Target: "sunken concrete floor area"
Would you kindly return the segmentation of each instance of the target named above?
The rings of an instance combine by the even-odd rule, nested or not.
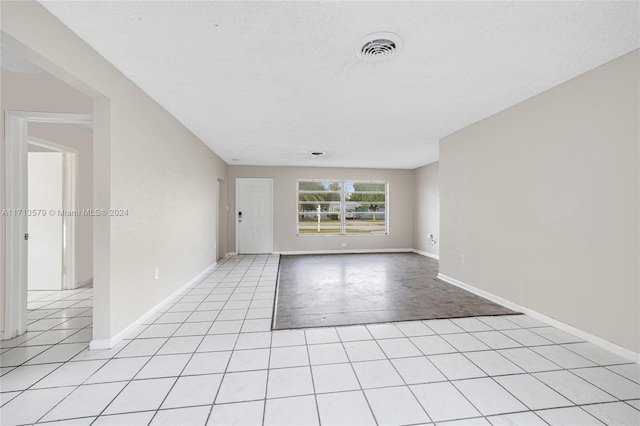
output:
[[[3,426],[55,422],[65,425],[407,425],[411,424],[502,425],[640,425],[640,370],[636,364],[525,315],[494,316],[274,331],[270,331],[278,256],[235,256],[222,261],[212,273],[177,296],[112,350],[87,351],[91,330],[91,290],[30,294],[28,334],[0,343],[0,422]]]
[[[438,279],[438,261],[413,253],[377,253],[369,254],[303,255],[281,256],[276,311],[275,329],[282,329],[363,324],[400,321],[515,314],[511,310]]]

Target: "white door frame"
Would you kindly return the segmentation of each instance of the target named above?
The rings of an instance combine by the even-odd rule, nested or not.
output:
[[[273,222],[274,218],[273,209],[273,178],[243,178],[237,177],[235,181],[235,212],[233,220],[235,224],[235,251],[237,254],[241,254],[239,243],[239,227],[238,214],[239,210],[238,206],[239,194],[239,189],[238,181],[250,181],[252,180],[269,181],[271,184],[271,246],[269,250],[269,254],[273,252]]]
[[[77,212],[78,200],[77,183],[79,179],[79,159],[80,155],[78,150],[59,144],[39,138],[32,137],[28,137],[28,145],[33,145],[45,148],[62,154],[63,162],[63,183],[62,206],[63,210],[67,212]],[[63,215],[62,288],[66,290],[78,288],[77,270],[77,243],[78,233],[77,229],[78,223],[75,213]]]
[[[221,197],[221,183],[224,181],[221,179],[217,179],[216,183],[215,196],[215,242],[216,246],[215,251],[216,263],[222,257],[221,253],[220,244],[220,221],[222,216],[220,212],[221,212],[221,207],[220,203]]]
[[[5,138],[4,142],[5,164],[5,209],[9,212],[17,212],[28,209],[27,192],[27,179],[28,123],[45,123],[74,124],[88,128],[92,127],[93,117],[89,114],[73,114],[6,110],[5,115]],[[22,214],[7,214],[5,218],[5,263],[4,330],[0,335],[0,340],[10,339],[27,331],[27,244],[25,238],[28,232],[27,225],[27,216]]]

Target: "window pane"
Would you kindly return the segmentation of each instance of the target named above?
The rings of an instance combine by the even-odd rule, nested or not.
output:
[[[320,212],[322,217],[323,217],[329,214],[340,214],[340,201],[336,202],[327,202],[313,203],[299,202],[299,212],[307,212],[307,215],[313,214],[317,218],[318,205],[320,208]]]
[[[354,210],[350,211],[348,208],[345,214],[345,229],[347,234],[385,234],[387,229],[386,222],[386,211],[384,204],[369,204],[367,205],[362,205]]]
[[[347,192],[345,195],[345,229],[347,234],[385,234],[387,230],[386,215],[386,184],[383,182],[349,182],[344,185]]]
[[[305,204],[299,204],[298,217],[298,234],[341,234],[341,225],[340,202],[325,202],[313,205]],[[317,208],[320,205],[320,213]]]
[[[341,182],[326,181],[328,182],[310,181],[298,181],[298,191],[341,191]]]
[[[345,192],[379,192],[386,193],[386,184],[383,182],[345,182]]]
[[[384,193],[372,193],[355,192],[346,194],[346,202],[355,202],[359,203],[363,205],[374,204],[385,204],[386,194]]]
[[[386,222],[383,215],[382,217],[378,214],[376,220],[368,218],[359,218],[351,220],[347,220],[345,225],[345,229],[347,234],[386,234]]]
[[[316,203],[316,207],[319,202],[335,201],[340,202],[340,193],[325,192],[321,193],[317,192],[303,192],[298,194],[298,200],[301,202],[312,203]]]
[[[313,222],[307,222],[299,223],[298,232],[300,234],[310,235],[331,234],[340,234],[341,232],[340,220],[328,222],[323,219],[320,223],[320,231],[318,231],[318,226],[317,221]]]

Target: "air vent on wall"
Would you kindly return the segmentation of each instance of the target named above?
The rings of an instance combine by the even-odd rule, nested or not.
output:
[[[363,59],[367,61],[382,61],[387,59],[394,55],[396,51],[400,48],[402,41],[396,34],[385,32],[376,33],[370,34],[361,39],[357,46],[357,54]]]

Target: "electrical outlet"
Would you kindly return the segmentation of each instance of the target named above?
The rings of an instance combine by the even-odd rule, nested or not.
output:
[[[466,262],[466,255],[462,254],[460,256],[460,262],[461,264],[465,264]]]
[[[155,268],[154,273],[154,279],[157,280],[159,279],[159,268]]]

